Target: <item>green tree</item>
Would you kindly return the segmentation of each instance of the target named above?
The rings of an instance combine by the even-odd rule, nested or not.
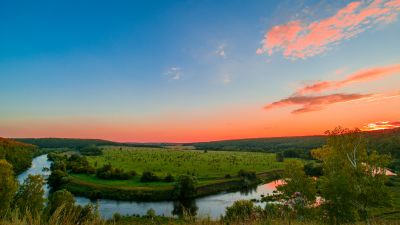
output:
[[[53,189],[56,190],[63,186],[63,185],[68,183],[69,182],[69,178],[67,173],[63,171],[59,170],[54,170],[47,179],[48,181],[49,186]]]
[[[38,215],[43,210],[45,201],[43,185],[45,184],[44,178],[40,175],[29,175],[24,181],[24,182],[20,187],[15,197],[15,206],[23,213],[29,211],[33,215]]]
[[[59,207],[63,207],[67,209],[74,207],[75,202],[74,197],[70,192],[64,189],[63,189],[55,192],[50,195],[48,200],[48,204],[45,211],[50,215],[54,213]]]
[[[180,176],[177,183],[175,187],[175,194],[177,198],[182,199],[188,199],[192,198],[196,196],[196,187],[197,181],[196,177],[195,177],[188,175],[183,175],[181,176]]]
[[[323,205],[332,224],[341,224],[353,221],[360,218],[368,221],[368,209],[372,207],[387,204],[390,199],[385,183],[387,178],[385,175],[385,169],[390,159],[388,155],[380,155],[374,151],[367,152],[367,142],[362,133],[357,129],[353,130],[345,129],[339,127],[326,133],[328,134],[327,144],[321,148],[312,151],[313,156],[323,162],[323,170],[324,176],[320,178],[321,194],[325,201]]]
[[[7,212],[10,207],[10,204],[12,200],[17,189],[18,185],[17,181],[15,180],[14,173],[12,166],[12,165],[5,160],[0,159],[0,212],[0,219]]]
[[[310,177],[305,174],[303,165],[300,161],[296,160],[285,161],[284,173],[283,175],[285,184],[277,187],[277,190],[282,193],[285,199],[291,199],[295,194],[300,193],[305,200],[305,205],[309,205],[314,203],[316,195],[316,184],[314,180]]]

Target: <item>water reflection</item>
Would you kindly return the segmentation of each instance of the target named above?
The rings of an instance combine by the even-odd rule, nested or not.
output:
[[[187,200],[179,201],[174,202],[173,205],[172,215],[180,217],[185,216],[190,216],[194,217],[197,216],[198,207],[196,203],[196,200],[192,199],[191,200]]]

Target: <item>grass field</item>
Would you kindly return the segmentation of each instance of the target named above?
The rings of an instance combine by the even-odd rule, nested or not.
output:
[[[206,152],[193,150],[181,150],[153,148],[129,147],[117,147],[112,146],[108,147],[103,147],[103,155],[99,156],[90,156],[88,159],[92,166],[97,168],[109,163],[116,168],[121,168],[127,171],[135,170],[139,175],[144,171],[151,171],[162,177],[169,173],[175,176],[186,174],[190,174],[195,176],[200,180],[222,178],[226,175],[236,176],[240,169],[258,172],[265,172],[282,168],[284,164],[275,161],[275,154],[252,152],[233,152],[211,151]]]

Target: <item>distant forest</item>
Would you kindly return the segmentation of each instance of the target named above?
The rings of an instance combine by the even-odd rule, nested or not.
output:
[[[310,154],[310,150],[323,146],[326,142],[326,136],[319,136],[288,137],[270,138],[264,138],[244,139],[193,143],[184,144],[193,146],[197,149],[236,151],[255,151],[277,153],[281,152],[286,157],[311,158]],[[376,131],[364,132],[364,134],[369,141],[368,146],[368,150],[375,150],[381,153],[390,153],[393,159],[400,159],[400,128],[392,129]]]
[[[253,151],[273,153],[281,153],[285,157],[291,157],[311,159],[310,150],[323,146],[326,142],[326,136],[322,135],[318,136],[288,137],[270,138],[262,138],[246,139],[230,140],[179,144],[183,146],[193,146],[197,149],[202,150],[229,151]],[[160,148],[178,144],[174,143],[122,143],[98,139],[80,139],[58,138],[23,138],[15,140],[25,143],[34,145],[40,148],[61,148],[80,149],[89,146],[120,146],[143,147],[158,147]],[[390,153],[394,160],[400,161],[400,128],[386,130],[363,132],[369,141],[368,146],[368,150],[375,150],[381,153]]]

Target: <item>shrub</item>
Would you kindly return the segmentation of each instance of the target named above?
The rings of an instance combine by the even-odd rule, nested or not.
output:
[[[151,218],[152,218],[156,217],[156,213],[154,209],[150,208],[146,213],[146,217]]]
[[[165,182],[172,182],[176,179],[170,174],[167,174],[167,175],[164,179]]]
[[[134,171],[128,172],[124,172],[124,170],[122,169],[117,168],[113,168],[111,164],[107,164],[102,167],[96,170],[96,176],[102,179],[110,179],[123,180],[127,180],[133,177],[137,173]]]
[[[233,205],[229,207],[226,208],[225,216],[224,219],[228,221],[239,222],[243,222],[251,219],[253,212],[254,214],[255,208],[253,202],[252,202],[248,200],[237,200],[239,201],[235,201]]]
[[[148,171],[144,171],[142,174],[140,181],[143,182],[154,182],[162,180],[152,172]]]
[[[226,174],[225,177],[227,179],[228,179],[232,178],[230,174]]]

